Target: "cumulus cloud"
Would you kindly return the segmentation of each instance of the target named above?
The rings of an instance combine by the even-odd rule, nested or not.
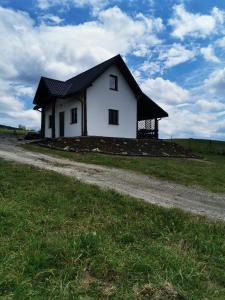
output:
[[[19,126],[17,125],[22,124],[29,128],[30,127],[39,128],[40,124],[40,113],[26,108],[25,103],[21,101],[21,97],[28,97],[33,96],[34,92],[32,88],[28,86],[19,85],[13,84],[8,81],[0,79],[0,116],[1,124],[6,124],[14,126]]]
[[[169,68],[185,62],[194,58],[196,54],[196,50],[194,49],[190,49],[192,50],[185,48],[183,45],[175,43],[166,51],[161,51],[160,56],[159,54],[159,59],[164,61],[164,66],[167,68]]]
[[[40,22],[46,23],[50,25],[57,25],[63,22],[63,19],[58,16],[50,14],[45,14],[47,15],[44,15],[39,18],[42,21]]]
[[[225,114],[225,103],[217,101],[216,101],[213,99],[208,100],[204,99],[201,99],[197,101],[196,104],[201,110],[209,112],[216,111],[220,112],[224,111]]]
[[[141,86],[145,93],[157,101],[166,105],[177,104],[183,104],[187,102],[190,98],[189,92],[175,83],[170,81],[171,80],[166,80],[160,77],[155,78],[157,79],[147,79],[142,82]]]
[[[219,29],[222,28],[225,18],[224,12],[220,10],[216,7],[213,8],[210,14],[191,13],[186,10],[184,4],[180,4],[173,7],[174,11],[174,16],[169,19],[169,25],[171,25],[173,29],[172,34],[173,37],[178,38],[182,40],[187,36],[198,37],[204,38],[212,34],[218,33]]]
[[[154,32],[159,31],[162,27],[160,19],[145,19],[142,15],[132,18],[124,13],[117,7],[113,7],[99,13],[97,20],[88,22],[78,25],[56,26],[48,26],[48,24],[43,24],[39,26],[35,26],[33,20],[26,14],[22,12],[18,12],[8,9],[0,8],[0,16],[1,36],[2,42],[0,45],[1,56],[0,66],[4,77],[23,80],[36,81],[41,74],[49,76],[58,77],[64,79],[77,73],[101,61],[119,53],[125,55],[139,49],[139,46],[144,44],[147,49],[160,42]],[[17,55],[14,54],[16,49]]]
[[[221,69],[218,69],[211,73],[207,79],[205,79],[204,84],[205,89],[212,95],[216,97],[222,96],[223,97],[224,97],[225,85],[225,68]]]
[[[109,0],[37,0],[37,7],[41,9],[42,10],[47,10],[52,7],[57,6],[61,6],[59,7],[64,8],[68,9],[71,5],[78,7],[82,7],[89,6],[94,14],[95,13],[96,13],[107,6],[109,4]]]
[[[201,54],[202,54],[205,59],[205,60],[210,61],[216,63],[220,62],[219,58],[215,55],[214,50],[214,49],[210,44],[208,47],[204,47],[200,49]]]
[[[90,67],[119,53],[126,55],[142,49],[143,46],[148,49],[160,42],[155,34],[164,28],[160,18],[155,19],[139,14],[133,17],[129,16],[116,6],[99,12],[94,21],[85,22],[78,25],[51,26],[48,22],[43,22],[39,25],[35,24],[34,20],[25,12],[0,7],[0,23],[1,39],[0,48],[1,56],[0,65],[1,79],[7,82],[11,85],[10,94],[10,98],[7,98],[9,93],[0,85],[2,96],[1,110],[17,108],[20,113],[27,109],[20,104],[25,101],[23,97],[31,97],[32,91],[37,84],[41,75],[65,80]],[[62,21],[54,16],[46,14],[46,19],[50,19],[56,23]],[[17,90],[13,89],[12,86],[17,86]],[[8,114],[11,119],[14,115]],[[24,95],[18,95],[19,91]]]
[[[170,116],[168,120],[162,119],[160,122],[160,128],[163,136],[182,137],[189,137],[216,138],[217,136],[221,138],[221,134],[217,134],[217,129],[219,128],[220,122],[219,122],[216,114],[210,113],[212,114],[201,112],[201,117],[199,116],[199,112],[197,111],[197,107],[194,106],[195,110],[192,110],[188,107],[181,109],[175,106],[171,106],[167,108]]]
[[[219,139],[224,138],[224,134],[221,130],[224,126],[221,121],[221,113],[225,114],[225,104],[220,101],[202,99],[198,95],[194,95],[191,90],[187,90],[175,83],[159,77],[155,79],[148,79],[143,81],[141,86],[144,92],[163,107],[169,114],[169,118],[162,119],[160,122],[160,137],[192,137],[215,138]]]

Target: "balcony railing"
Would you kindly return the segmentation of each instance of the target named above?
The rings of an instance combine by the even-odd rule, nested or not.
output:
[[[156,119],[152,119],[148,120],[144,120],[138,121],[137,138],[148,139],[158,139],[158,120]]]

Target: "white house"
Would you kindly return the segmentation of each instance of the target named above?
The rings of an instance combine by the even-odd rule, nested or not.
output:
[[[34,109],[41,110],[42,115],[41,128],[42,136],[48,138],[88,136],[117,137],[127,138],[148,137],[158,137],[158,119],[169,116],[165,111],[143,93],[120,55],[118,55],[70,79],[66,81],[62,81],[41,77],[33,103],[35,105]]]

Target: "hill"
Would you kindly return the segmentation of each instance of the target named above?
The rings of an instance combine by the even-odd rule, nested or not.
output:
[[[14,130],[18,130],[19,128],[14,127],[1,124],[0,125],[0,129]]]
[[[197,154],[220,154],[225,155],[225,141],[210,140],[200,139],[195,139],[189,138],[191,139],[173,139],[172,142],[174,142],[184,147],[184,148]]]

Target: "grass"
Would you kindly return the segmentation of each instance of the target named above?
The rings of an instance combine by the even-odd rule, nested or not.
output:
[[[36,145],[28,144],[23,147],[29,150],[62,157],[74,160],[79,162],[90,163],[132,170],[140,172],[152,176],[186,185],[196,185],[214,192],[225,192],[225,155],[205,154],[205,160],[182,159],[176,158],[159,158],[137,157],[129,157],[108,155],[93,153],[79,153],[56,150],[51,149],[38,146]]]
[[[22,129],[16,129],[14,130],[10,129],[0,128],[0,134],[13,135],[24,135],[28,132],[26,130]]]
[[[210,140],[196,139],[174,139],[172,141],[177,143],[187,149],[199,154],[221,154],[225,156],[225,142],[223,141]]]
[[[0,299],[33,299],[79,299],[147,299],[176,300],[225,299],[225,274],[224,270],[225,260],[225,224],[212,222],[202,217],[193,216],[176,209],[166,209],[151,205],[111,191],[102,191],[94,186],[84,184],[59,174],[0,160]]]

